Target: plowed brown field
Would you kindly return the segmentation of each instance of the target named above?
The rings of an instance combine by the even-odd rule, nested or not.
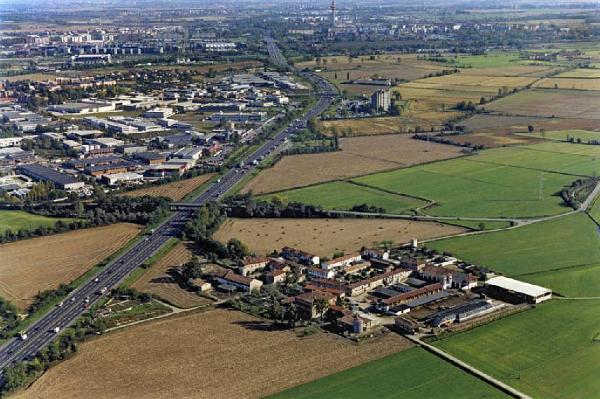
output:
[[[292,331],[272,330],[269,324],[246,314],[233,311],[218,310],[170,317],[121,330],[83,344],[78,355],[52,368],[28,389],[15,397],[22,399],[29,398],[93,399],[98,398],[258,398],[400,351],[412,345],[396,334],[389,334],[372,342],[358,345],[336,335],[319,333],[299,339]]]

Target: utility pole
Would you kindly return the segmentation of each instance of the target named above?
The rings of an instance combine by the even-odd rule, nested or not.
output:
[[[540,201],[543,201],[544,193],[544,177],[543,172],[540,172],[540,173],[539,192],[538,197]]]

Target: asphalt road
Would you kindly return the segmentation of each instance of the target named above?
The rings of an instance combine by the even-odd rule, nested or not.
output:
[[[106,286],[107,292],[118,286],[121,281],[155,253],[172,237],[177,237],[185,224],[193,214],[191,211],[179,211],[172,215],[149,235],[143,237],[132,247],[107,265],[91,280],[85,283],[69,294],[62,304],[52,309],[27,328],[28,339],[13,338],[0,348],[0,371],[16,362],[32,358],[58,335],[53,331],[57,326],[61,331],[73,323],[102,297],[101,290]],[[222,198],[231,188],[256,167],[254,163],[258,163],[286,141],[289,136],[305,126],[308,120],[319,115],[332,103],[336,90],[330,83],[315,75],[308,73],[301,73],[304,77],[314,82],[318,88],[320,95],[318,102],[300,118],[294,121],[244,160],[244,168],[233,168],[191,202],[201,204]]]

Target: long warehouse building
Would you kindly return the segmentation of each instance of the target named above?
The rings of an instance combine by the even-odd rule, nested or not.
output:
[[[53,169],[40,164],[26,164],[17,166],[18,172],[30,177],[37,181],[41,181],[53,183],[56,188],[67,190],[75,190],[83,187],[85,183],[77,180],[70,176]]]

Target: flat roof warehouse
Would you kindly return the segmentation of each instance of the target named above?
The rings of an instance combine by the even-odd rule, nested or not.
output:
[[[486,286],[498,289],[511,293],[515,293],[530,298],[530,302],[538,303],[551,298],[552,292],[551,290],[544,287],[538,286],[502,276],[497,276],[486,281]]]
[[[18,170],[22,173],[37,180],[52,182],[57,187],[61,189],[78,189],[86,184],[77,180],[72,177],[45,166],[38,164],[27,164],[25,165],[19,165]]]

